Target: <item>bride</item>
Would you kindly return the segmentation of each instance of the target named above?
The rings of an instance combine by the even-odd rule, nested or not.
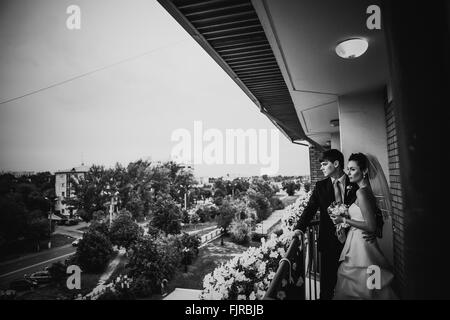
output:
[[[374,157],[370,156],[370,161],[367,156],[361,153],[357,153],[350,156],[348,164],[348,174],[350,182],[358,184],[359,188],[356,193],[358,199],[348,208],[349,218],[338,216],[332,216],[334,223],[343,223],[350,226],[344,247],[340,256],[341,263],[338,269],[338,275],[333,299],[398,299],[390,286],[394,275],[389,271],[390,266],[380,249],[376,239],[372,242],[365,241],[363,232],[374,233],[376,229],[376,217],[377,203],[372,189],[371,184],[379,186],[383,178],[386,185],[384,192],[388,192],[385,178],[380,165]]]

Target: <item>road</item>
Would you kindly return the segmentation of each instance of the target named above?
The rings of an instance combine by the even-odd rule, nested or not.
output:
[[[10,261],[4,262],[0,264],[0,289],[7,289],[10,282],[15,279],[22,278],[26,274],[30,274],[34,272],[43,270],[47,266],[49,266],[53,263],[59,261],[63,261],[75,253],[76,249],[71,244],[52,249],[33,255],[27,256]]]

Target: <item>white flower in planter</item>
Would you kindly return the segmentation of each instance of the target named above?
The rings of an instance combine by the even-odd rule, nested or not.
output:
[[[269,256],[269,257],[273,258],[277,258],[279,256],[279,252],[277,251],[272,251]]]

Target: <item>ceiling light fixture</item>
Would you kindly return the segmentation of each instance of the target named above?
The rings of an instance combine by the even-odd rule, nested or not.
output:
[[[337,45],[335,50],[337,55],[345,59],[353,59],[358,57],[365,53],[368,48],[368,44],[367,40],[360,38],[352,38],[354,39],[349,39],[341,42]]]
[[[330,126],[333,127],[338,127],[339,125],[339,119],[334,119],[330,121]]]

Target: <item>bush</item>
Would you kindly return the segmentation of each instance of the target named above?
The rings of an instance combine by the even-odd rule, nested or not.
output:
[[[303,184],[304,189],[307,194],[311,189],[311,182],[307,181],[306,180]]]
[[[136,297],[132,288],[134,281],[125,277],[119,276],[118,280],[114,280],[114,286],[106,288],[104,292],[96,300],[134,300]]]
[[[200,219],[200,218],[198,214],[194,212],[194,213],[190,215],[190,222],[191,224],[195,224],[199,223]]]
[[[197,209],[196,213],[199,217],[200,222],[203,223],[204,223],[210,220],[210,217],[209,212],[200,207],[200,208]]]
[[[130,290],[131,288],[132,293],[138,298],[142,298],[147,297],[152,295],[151,282],[151,281],[142,276],[140,276],[133,280],[132,284]]]
[[[88,272],[99,272],[103,271],[110,259],[113,253],[112,245],[109,239],[103,234],[96,231],[85,233],[83,237],[78,246],[76,254],[78,262],[83,271]]]
[[[231,240],[236,243],[239,244],[245,244],[249,242],[251,238],[252,234],[252,230],[250,225],[247,224],[247,222],[241,220],[241,221],[234,220],[231,224],[230,226],[230,230]]]
[[[164,232],[161,230],[155,227],[154,227],[149,223],[147,226],[148,231],[147,232],[147,233],[150,237],[155,239],[160,237],[164,236]]]
[[[294,181],[288,181],[286,182],[282,182],[282,186],[283,188],[289,196],[293,196],[295,193],[295,191],[300,189],[300,184]]]
[[[106,217],[106,215],[104,211],[102,210],[98,210],[94,212],[93,212],[92,216],[92,220],[97,221],[101,221],[105,219]]]
[[[211,220],[215,218],[219,213],[219,212],[216,206],[207,206],[205,209],[207,212]]]
[[[67,267],[65,264],[59,261],[55,263],[54,263],[50,266],[48,270],[52,278],[52,281],[56,283],[60,283],[65,280],[67,279],[67,272],[66,274]]]
[[[218,197],[214,197],[213,203],[217,206],[221,206],[222,205],[224,201],[224,197],[220,196],[216,196]]]

